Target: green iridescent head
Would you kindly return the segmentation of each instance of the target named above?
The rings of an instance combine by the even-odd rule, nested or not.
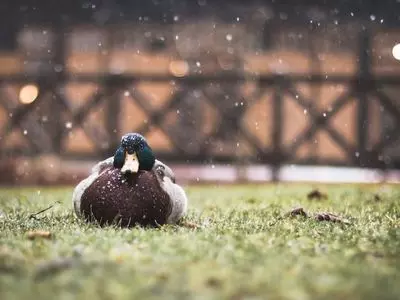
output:
[[[136,173],[140,170],[145,170],[149,171],[153,168],[155,161],[155,156],[151,148],[148,144],[145,138],[141,135],[137,133],[128,133],[123,136],[121,140],[120,147],[116,150],[113,163],[115,167],[120,169],[123,174]]]

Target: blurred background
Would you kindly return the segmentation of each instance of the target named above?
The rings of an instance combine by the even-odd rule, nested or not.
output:
[[[159,159],[173,166],[179,180],[199,182],[208,181],[277,181],[281,180],[354,181],[397,180],[396,169],[400,168],[400,0],[334,0],[206,1],[161,0],[25,1],[3,0],[0,5],[1,26],[0,31],[0,184],[71,184],[86,176],[94,163],[113,154],[123,133],[138,132],[145,135]]]

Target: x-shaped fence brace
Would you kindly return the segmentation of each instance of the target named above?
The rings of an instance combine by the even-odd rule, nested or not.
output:
[[[234,120],[235,127],[237,134],[242,136],[247,142],[251,146],[257,151],[257,157],[260,159],[266,159],[270,155],[269,151],[259,144],[259,140],[241,123],[242,119]],[[247,99],[244,99],[242,95],[236,95],[240,98],[237,100],[244,104],[240,115],[243,117],[252,104],[256,103],[266,91],[267,87],[260,87],[261,88],[255,90]],[[212,97],[203,89],[202,91],[209,104],[217,110],[220,115],[220,120],[231,120],[236,116],[232,116],[230,111],[227,111],[219,107],[216,101],[212,101]],[[215,132],[211,132],[202,139],[201,143],[203,147],[202,151],[207,153],[206,145],[205,141],[210,139],[215,138]]]
[[[258,139],[242,124],[241,120],[236,120],[236,132],[242,136],[257,152],[257,157],[271,160],[282,156],[287,159],[294,158],[296,152],[301,145],[310,139],[314,137],[318,130],[324,129],[330,136],[346,153],[350,161],[352,161],[356,150],[328,121],[334,116],[348,103],[355,94],[354,90],[351,88],[338,97],[333,103],[330,110],[321,112],[314,108],[311,100],[307,99],[288,81],[282,81],[278,84],[281,92],[290,95],[290,98],[306,110],[311,123],[300,135],[296,137],[294,142],[288,146],[286,150],[281,147],[276,148],[286,153],[275,153],[273,149],[269,149],[261,146]],[[183,89],[164,105],[161,109],[154,111],[148,104],[146,97],[136,89],[130,88],[132,96],[149,117],[150,122],[146,123],[137,130],[146,134],[150,129],[151,124],[159,127],[165,134],[169,135],[169,133],[162,125],[164,117],[170,111],[177,108],[182,100],[184,92],[188,90]],[[270,85],[265,86],[261,86],[247,99],[242,115],[244,115],[246,111],[251,105],[260,100],[261,96],[270,88],[278,88]],[[233,117],[227,111],[221,110],[216,101],[212,101],[206,90],[200,88],[206,100],[219,114],[221,120],[228,120]],[[203,146],[199,152],[203,153],[207,153],[207,145],[206,141],[216,136],[214,131],[204,136],[199,144]],[[184,154],[184,151],[173,138],[171,140],[178,151]]]
[[[346,91],[335,100],[333,102],[331,109],[327,111],[320,112],[312,105],[312,101],[305,98],[299,91],[294,88],[292,84],[285,82],[286,89],[284,89],[291,97],[295,102],[305,109],[311,123],[300,135],[296,137],[294,142],[290,144],[287,150],[287,154],[293,157],[296,152],[303,143],[314,137],[318,130],[324,129],[340,148],[345,151],[349,159],[354,156],[355,151],[351,145],[346,140],[334,127],[329,124],[329,120],[339,112],[346,104],[350,102],[353,92],[351,89]]]
[[[151,126],[157,126],[169,137],[171,133],[167,129],[162,126],[162,122],[169,112],[178,108],[181,103],[186,92],[188,92],[188,87],[182,88],[177,91],[169,101],[156,111],[149,105],[145,95],[135,88],[129,87],[128,89],[133,99],[149,117],[149,121],[134,131],[136,131],[145,134],[149,131]],[[237,120],[237,132],[241,134],[257,151],[261,155],[265,155],[265,150],[260,146],[258,141],[240,122],[240,120]],[[204,135],[199,143],[201,147],[199,152],[206,156],[208,148],[206,141],[214,137],[215,135],[215,131]],[[217,110],[220,115],[220,119],[231,118],[226,111],[220,110],[217,104],[205,95],[205,90],[200,87],[200,89],[206,97],[208,103],[212,105]],[[185,150],[175,139],[171,137],[170,140],[179,154],[185,154]],[[199,86],[195,87],[199,89]]]
[[[49,87],[39,85],[40,94],[39,94],[37,99],[31,103],[23,105],[20,105],[13,109],[1,98],[0,105],[12,116],[6,124],[0,134],[2,138],[0,142],[0,148],[2,148],[3,143],[8,135],[17,127],[22,132],[26,129],[22,127],[22,121],[27,117],[29,113],[33,111],[38,107],[46,100],[46,96],[51,96],[53,101],[55,101],[63,106],[63,112],[70,116],[71,120],[71,128],[66,129],[62,124],[58,124],[60,133],[60,137],[56,141],[52,139],[53,145],[51,150],[56,150],[61,148],[61,145],[58,145],[67,135],[70,129],[81,126],[88,137],[93,143],[98,151],[101,149],[99,142],[95,134],[90,127],[86,128],[83,127],[83,123],[92,110],[102,103],[105,95],[103,89],[101,89],[93,94],[90,100],[87,100],[83,106],[74,113],[68,101],[58,87],[49,88]],[[35,142],[36,136],[31,134],[26,134],[25,136],[30,145],[33,149],[35,153],[39,153],[44,150]],[[41,125],[36,122],[30,122],[29,125],[37,128],[36,132],[40,132],[46,134],[41,128]]]
[[[86,100],[84,105],[74,113],[68,101],[66,100],[64,95],[58,91],[56,93],[56,97],[62,105],[67,113],[71,116],[71,128],[62,131],[60,140],[62,141],[66,137],[68,133],[72,128],[76,128],[81,127],[90,140],[95,146],[97,150],[101,149],[99,142],[94,132],[90,128],[84,128],[83,124],[85,120],[92,110],[105,101],[105,94],[103,89],[101,89],[92,94],[90,100]]]
[[[144,135],[149,132],[152,126],[156,126],[165,134],[170,137],[170,143],[171,142],[180,155],[184,153],[184,149],[175,139],[171,137],[169,132],[162,125],[162,123],[169,112],[176,109],[182,101],[184,94],[186,90],[185,88],[178,89],[173,95],[171,99],[167,101],[167,103],[162,105],[162,107],[155,111],[149,104],[149,102],[145,95],[136,88],[132,88],[130,85],[128,88],[132,96],[133,101],[143,110],[148,117],[148,121],[143,124],[142,126],[134,130]]]
[[[302,132],[295,137],[293,142],[284,147],[275,143],[281,143],[282,128],[276,128],[274,126],[282,127],[282,110],[278,108],[273,111],[279,115],[273,115],[273,118],[277,118],[279,125],[275,122],[271,133],[274,137],[272,147],[263,147],[260,142],[242,123],[242,118],[233,121],[233,117],[228,110],[221,109],[217,101],[207,91],[203,83],[192,81],[185,82],[177,88],[175,93],[159,108],[155,110],[149,103],[147,96],[140,92],[135,86],[140,79],[124,81],[118,83],[100,82],[98,90],[78,109],[74,111],[62,91],[62,86],[41,85],[39,98],[30,104],[20,105],[15,108],[12,107],[0,96],[0,105],[13,116],[8,121],[1,132],[0,149],[3,147],[4,139],[16,128],[23,130],[21,123],[25,118],[50,96],[62,106],[65,113],[70,116],[72,128],[81,127],[99,151],[104,151],[101,146],[95,133],[90,126],[84,127],[84,122],[93,109],[103,103],[113,101],[119,102],[118,93],[128,90],[132,96],[132,100],[141,108],[148,117],[148,121],[134,130],[146,134],[150,131],[152,126],[156,126],[168,136],[177,155],[187,155],[183,146],[171,136],[171,132],[162,124],[169,112],[180,107],[186,93],[193,88],[201,91],[208,104],[212,106],[220,116],[219,120],[230,120],[230,124],[234,124],[236,133],[245,139],[255,151],[258,159],[271,162],[275,159],[286,160],[294,159],[297,151],[301,145],[313,138],[319,130],[324,130],[345,153],[351,163],[356,163],[355,154],[358,149],[356,145],[350,144],[337,129],[332,126],[329,121],[342,110],[345,105],[362,94],[375,96],[377,100],[394,119],[395,125],[380,141],[376,143],[368,153],[372,155],[372,159],[377,161],[380,153],[400,138],[400,134],[398,130],[400,126],[400,110],[383,90],[382,85],[376,83],[368,87],[362,86],[349,82],[348,89],[334,100],[329,110],[320,111],[313,106],[313,101],[307,98],[295,88],[293,80],[283,79],[271,82],[259,82],[258,87],[247,99],[240,98],[244,104],[240,116],[244,116],[249,107],[258,102],[267,91],[274,91],[278,99],[272,105],[282,105],[284,95],[290,95],[289,99],[305,109],[310,123]],[[208,155],[208,141],[215,137],[215,130],[203,135],[199,144],[202,145],[199,152]],[[34,136],[25,135],[35,153],[42,151]],[[60,137],[57,142],[64,140],[71,128],[66,128],[60,124]],[[28,125],[32,128],[40,129],[40,124],[31,120]],[[116,127],[112,132],[108,132],[109,138],[119,132]],[[59,149],[60,145],[53,145],[55,149]],[[109,147],[115,147],[114,143],[110,143]],[[217,126],[224,126],[223,122]]]
[[[22,124],[24,119],[46,99],[46,96],[49,96],[49,90],[44,87],[37,99],[33,102],[25,105],[21,105],[14,107],[2,97],[1,98],[0,104],[4,110],[8,113],[10,117],[8,121],[0,133],[1,138],[0,143],[0,148],[2,148],[7,136],[17,127],[22,133],[26,130]],[[32,149],[35,153],[39,153],[42,149],[36,142],[34,136],[26,134],[26,139]],[[34,129],[38,132],[42,132],[40,124],[37,123],[37,121],[29,121],[29,130]],[[2,90],[2,96],[4,93]]]

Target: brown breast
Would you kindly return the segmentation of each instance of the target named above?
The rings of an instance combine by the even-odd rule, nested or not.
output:
[[[108,169],[104,170],[98,178],[86,190],[83,194],[81,200],[81,211],[86,220],[91,221],[97,221],[102,225],[116,222],[125,228],[137,224],[145,226],[150,225],[165,224],[171,209],[169,197],[160,187],[155,174],[150,171],[141,171],[137,174],[125,175],[121,174],[120,170],[110,166]]]

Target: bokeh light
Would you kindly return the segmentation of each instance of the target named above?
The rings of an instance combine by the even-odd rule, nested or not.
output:
[[[169,67],[169,69],[170,73],[177,77],[183,77],[187,75],[189,71],[189,66],[187,62],[183,60],[176,60],[178,61],[174,61],[170,62]]]
[[[33,84],[29,84],[22,87],[19,93],[19,99],[22,104],[29,104],[34,102],[37,98],[39,94],[39,87]]]
[[[395,59],[400,61],[400,43],[397,44],[393,47],[392,52],[393,56]]]

